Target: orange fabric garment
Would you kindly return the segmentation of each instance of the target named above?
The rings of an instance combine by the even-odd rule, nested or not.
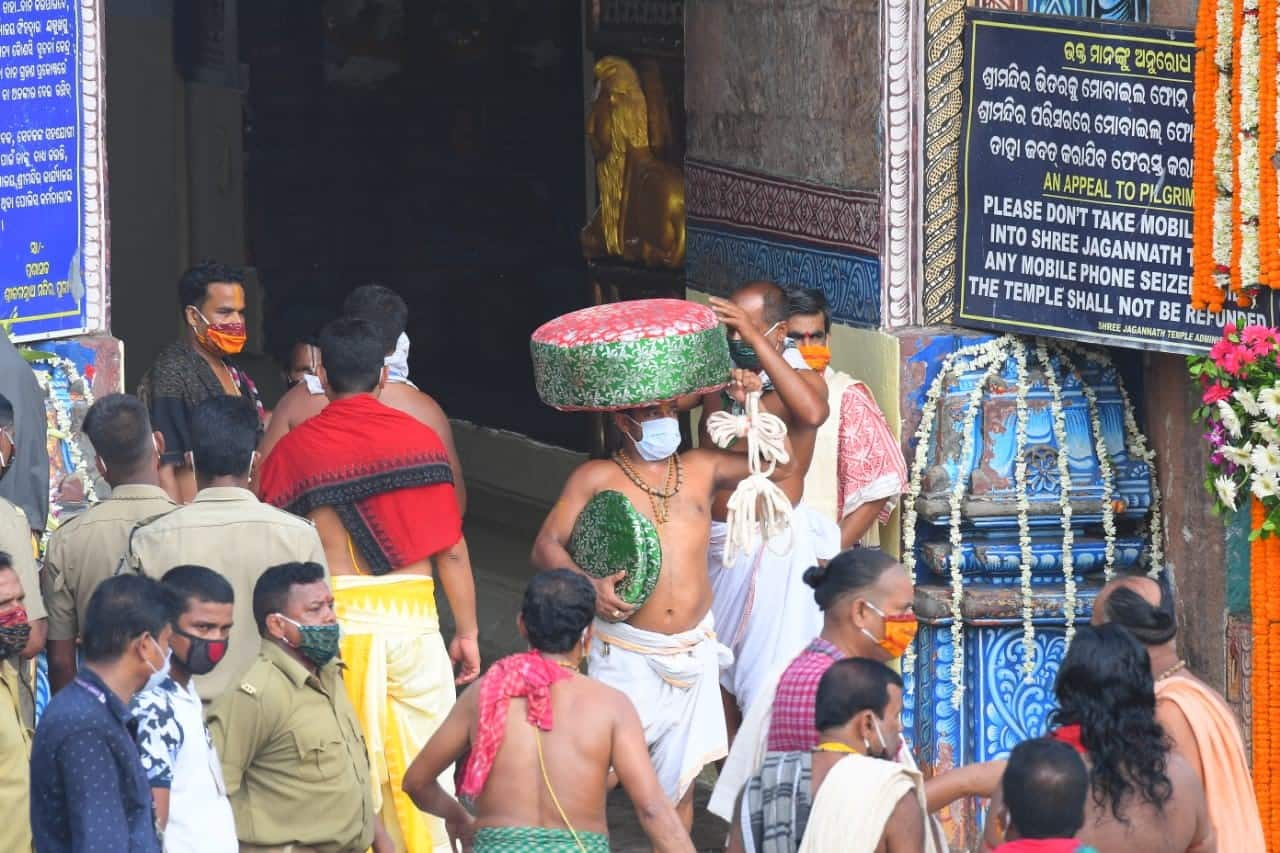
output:
[[[1195,736],[1203,771],[1204,785],[1210,818],[1215,828],[1219,851],[1264,851],[1266,847],[1243,742],[1237,722],[1230,708],[1218,695],[1196,680],[1183,675],[1174,675],[1155,683],[1156,700],[1170,700],[1184,714]]]

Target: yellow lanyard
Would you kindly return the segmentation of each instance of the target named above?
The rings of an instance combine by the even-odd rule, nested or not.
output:
[[[823,742],[816,747],[816,751],[834,753],[857,754],[856,750],[845,744],[837,742]]]

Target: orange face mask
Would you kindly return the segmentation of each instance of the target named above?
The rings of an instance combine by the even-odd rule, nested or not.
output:
[[[831,352],[829,346],[820,344],[800,345],[796,348],[807,365],[814,371],[821,372],[826,369],[831,359]]]
[[[905,652],[915,638],[918,628],[918,622],[914,613],[891,615],[885,615],[880,609],[870,602],[866,602],[871,609],[883,618],[885,629],[885,635],[883,639],[878,639],[864,628],[863,633],[893,658],[898,658]]]
[[[202,343],[226,355],[234,355],[240,353],[243,349],[247,340],[246,326],[243,322],[233,323],[211,324],[197,308],[196,312],[206,324],[206,329],[203,335],[196,334]]]

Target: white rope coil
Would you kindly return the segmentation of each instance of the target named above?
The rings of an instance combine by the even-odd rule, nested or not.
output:
[[[739,554],[754,550],[757,536],[763,536],[766,543],[790,528],[793,508],[789,499],[779,486],[769,479],[778,464],[785,464],[790,460],[785,444],[786,424],[777,416],[759,410],[761,391],[747,394],[745,414],[736,415],[726,411],[716,411],[709,416],[707,426],[712,441],[721,448],[728,448],[736,439],[745,437],[747,441],[747,460],[751,474],[740,483],[728,501],[726,518],[727,534],[724,549],[725,565],[733,564]]]

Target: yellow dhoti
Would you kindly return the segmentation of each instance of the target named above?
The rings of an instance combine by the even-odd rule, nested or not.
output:
[[[421,853],[448,849],[448,838],[443,821],[418,811],[401,787],[405,770],[448,714],[456,699],[452,666],[440,634],[433,579],[423,575],[334,575],[332,579],[337,614],[342,628],[341,655],[347,667],[344,684],[360,720],[369,752],[375,806],[400,853]],[[453,792],[451,769],[440,776],[441,785]]]

